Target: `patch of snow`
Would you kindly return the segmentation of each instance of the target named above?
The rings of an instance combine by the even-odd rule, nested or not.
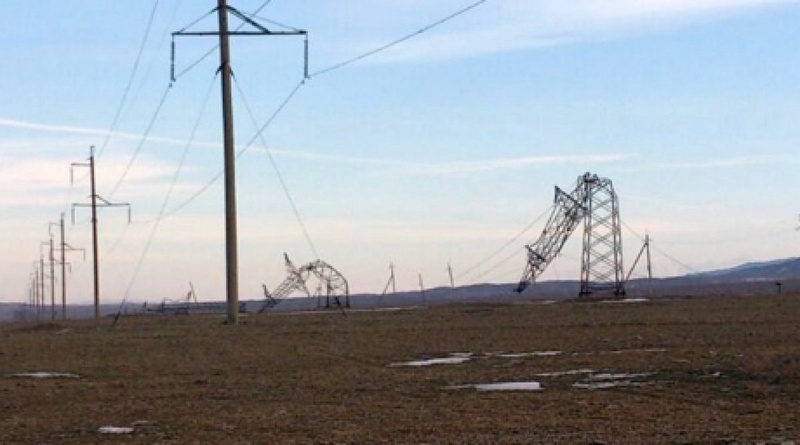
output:
[[[618,387],[642,386],[646,383],[638,382],[634,382],[627,380],[621,380],[617,381],[610,381],[588,382],[577,382],[572,385],[574,388],[581,389],[593,390],[598,389],[608,389]]]
[[[98,430],[98,434],[131,434],[134,432],[134,428],[130,427],[101,426]]]
[[[589,369],[576,369],[578,370],[573,370],[550,372],[536,374],[536,376],[541,377],[555,377],[575,375],[584,374],[591,374],[596,371]]]
[[[80,376],[76,374],[69,373],[49,372],[33,372],[31,373],[22,373],[10,374],[9,377],[22,378],[34,378],[38,379],[55,378],[80,378]]]
[[[417,367],[437,365],[456,364],[461,364],[469,361],[473,358],[471,353],[455,353],[447,357],[435,358],[396,363],[389,364],[389,367],[403,367],[401,366]]]
[[[605,353],[612,354],[636,353],[664,353],[668,351],[666,348],[647,348],[643,349],[629,349],[612,351],[608,351]]]
[[[616,300],[604,300],[600,303],[613,304],[625,304],[642,303],[649,302],[650,300],[646,298],[626,298],[628,299]]]
[[[502,391],[539,391],[543,389],[540,383],[535,381],[522,381],[518,382],[507,382],[483,384],[475,384],[461,385],[448,387],[448,389],[474,389],[481,392]]]
[[[513,358],[536,357],[545,357],[561,355],[563,351],[535,351],[533,352],[511,353],[504,353],[488,354],[490,355],[494,355],[498,357],[505,358]]]
[[[589,375],[589,380],[598,380],[602,381],[615,380],[642,378],[647,377],[651,375],[650,373],[640,373],[636,374],[626,373],[600,373],[596,374]]]

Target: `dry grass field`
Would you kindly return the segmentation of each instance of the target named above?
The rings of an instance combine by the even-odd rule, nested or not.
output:
[[[350,311],[345,318],[340,312],[250,314],[239,326],[224,326],[218,316],[143,316],[122,318],[114,329],[110,321],[0,325],[0,442],[5,444],[110,443],[768,443],[787,443],[800,437],[800,296],[674,299],[628,304],[587,303],[454,305],[391,311]],[[530,381],[542,383],[539,391],[480,391],[463,385]],[[423,366],[397,366],[402,362],[449,357],[452,363]],[[102,426],[134,427],[130,434],[100,434]],[[37,372],[69,373],[75,376],[38,378],[19,374]]]

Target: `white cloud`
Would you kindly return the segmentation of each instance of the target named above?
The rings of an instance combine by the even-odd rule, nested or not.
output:
[[[386,63],[464,58],[567,44],[584,41],[603,40],[661,31],[702,21],[720,20],[745,11],[800,3],[796,0],[581,0],[560,1],[528,0],[524,1],[490,1],[444,26],[409,40],[369,59],[368,63]],[[354,55],[379,47],[386,42],[359,42],[350,48]]]

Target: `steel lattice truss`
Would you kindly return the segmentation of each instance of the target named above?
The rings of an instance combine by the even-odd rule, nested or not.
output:
[[[528,261],[522,277],[515,291],[520,293],[537,279],[555,257],[557,257],[563,246],[574,231],[585,214],[584,197],[584,188],[579,185],[569,194],[555,186],[554,208],[538,240],[531,244],[526,246]]]
[[[322,306],[322,299],[325,298],[325,307],[331,307],[331,300],[338,306],[350,307],[349,292],[349,286],[345,277],[337,270],[329,264],[321,260],[316,260],[298,268],[291,262],[288,255],[284,254],[286,265],[287,276],[274,292],[270,294],[265,285],[264,287],[266,302],[262,311],[275,305],[295,292],[303,292],[309,299],[312,295],[308,288],[308,284],[313,277],[318,284],[314,296],[318,297],[318,306]]]
[[[621,239],[617,199],[610,180],[587,173],[577,178],[576,187],[568,194],[556,186],[553,210],[539,238],[533,243],[526,246],[528,260],[521,279],[515,290],[521,292],[537,279],[559,254],[564,245],[582,220],[584,225],[582,265],[580,297],[600,291],[612,290],[615,295],[624,295],[624,276],[622,272],[622,262]]]
[[[580,296],[586,296],[597,293],[611,292],[617,296],[624,295],[624,275],[622,261],[622,241],[617,197],[610,180],[587,174],[584,178],[584,182],[587,210],[584,219],[584,225]]]

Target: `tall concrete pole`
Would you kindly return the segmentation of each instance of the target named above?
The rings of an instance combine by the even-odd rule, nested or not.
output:
[[[41,310],[40,312],[42,317],[44,317],[45,304],[46,300],[45,301],[46,296],[45,291],[45,278],[44,257],[40,252],[40,273],[41,277],[40,282],[40,302]]]
[[[50,236],[49,247],[50,282],[51,302],[51,320],[55,320],[55,278],[54,265],[55,261],[54,256],[54,242],[52,232]]]
[[[91,195],[91,213],[93,252],[93,282],[94,304],[94,317],[96,320],[100,318],[99,301],[99,268],[98,245],[98,231],[97,208],[97,198],[95,176],[94,146],[91,146],[90,151],[89,165],[90,169]]]
[[[220,65],[223,113],[225,190],[226,240],[226,293],[228,309],[228,324],[238,324],[238,296],[237,233],[236,189],[235,178],[235,152],[233,114],[231,87],[231,75],[228,18],[228,12],[226,0],[218,0],[219,35],[220,41]]]
[[[60,248],[61,256],[60,254],[61,266],[61,280],[62,308],[62,320],[66,320],[66,285],[65,262],[65,251],[66,247],[65,238],[65,226],[64,213],[61,213],[60,224]]]

